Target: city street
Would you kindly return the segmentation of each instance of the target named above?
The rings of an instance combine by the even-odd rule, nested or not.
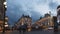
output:
[[[56,32],[53,32],[53,30],[48,31],[46,30],[44,31],[36,31],[26,32],[23,34],[59,34],[60,32],[60,31]],[[4,33],[6,34],[21,34],[17,31],[8,31],[6,32]],[[0,32],[0,34],[2,34],[2,32]]]

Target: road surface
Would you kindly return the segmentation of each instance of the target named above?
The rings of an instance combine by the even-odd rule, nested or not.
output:
[[[40,31],[37,30],[36,31],[26,32],[23,34],[60,34],[60,31],[56,32],[52,31],[54,30],[47,30],[49,31],[46,30],[42,31],[38,30]],[[19,31],[6,31],[5,34],[20,34]],[[0,32],[0,34],[2,34],[2,32]]]

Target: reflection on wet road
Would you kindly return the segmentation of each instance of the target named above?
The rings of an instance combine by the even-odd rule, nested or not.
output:
[[[27,31],[23,33],[26,34],[60,34],[60,31],[55,31],[55,32],[52,30],[47,30],[49,31],[45,30],[42,31],[38,30],[40,31],[35,31],[27,32]],[[22,34],[18,32],[20,31],[6,31],[5,34]],[[0,34],[2,34],[2,32],[0,32]]]

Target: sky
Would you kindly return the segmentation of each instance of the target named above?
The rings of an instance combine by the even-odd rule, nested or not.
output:
[[[9,19],[8,22],[9,23],[13,25],[14,24],[19,20],[17,19],[21,19],[19,18],[23,15],[21,14],[28,15],[34,20],[32,21],[35,21],[41,17],[41,16],[45,16],[43,15],[50,12],[48,11],[51,11],[51,15],[54,16],[58,15],[57,14],[56,11],[57,13],[57,9],[56,9],[59,4],[60,6],[60,0],[6,0],[7,2],[7,6],[6,17],[7,15]]]

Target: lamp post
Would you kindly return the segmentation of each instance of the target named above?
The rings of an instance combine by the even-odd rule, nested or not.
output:
[[[5,34],[5,14],[7,6],[6,4],[6,0],[1,0],[3,1],[2,5],[3,3],[3,13],[4,11],[3,16],[3,21],[4,19],[3,28],[3,34]]]

